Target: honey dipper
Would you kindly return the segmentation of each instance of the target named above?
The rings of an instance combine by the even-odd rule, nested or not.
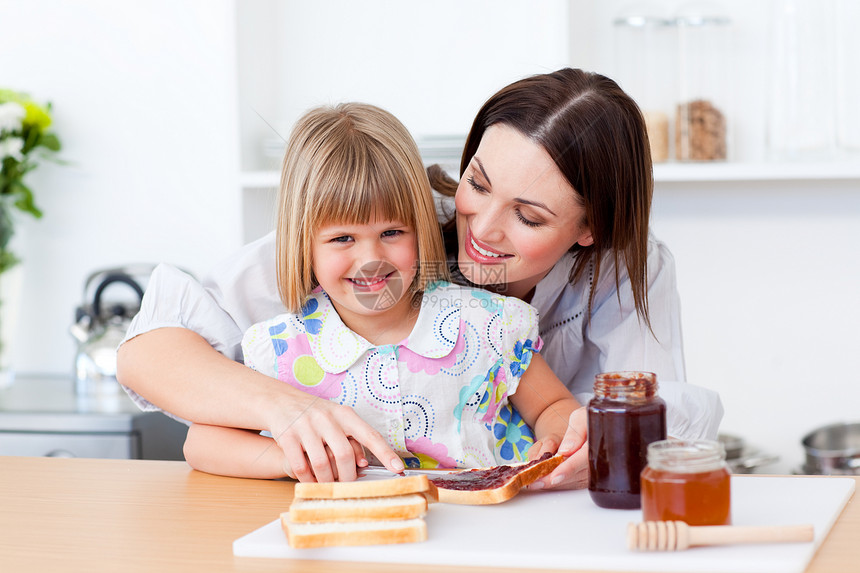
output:
[[[771,526],[691,526],[681,521],[648,521],[637,524],[628,523],[627,540],[628,549],[644,551],[667,551],[684,550],[692,546],[739,544],[746,543],[808,542],[813,540],[813,525]]]

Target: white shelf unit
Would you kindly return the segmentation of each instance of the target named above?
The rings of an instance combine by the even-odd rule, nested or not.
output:
[[[667,163],[654,165],[654,178],[656,183],[667,182],[672,183],[766,181],[804,180],[809,181],[832,180],[849,180],[860,179],[860,154],[852,160],[846,159],[812,162],[734,162],[712,163]]]
[[[725,184],[730,188],[750,182],[764,184],[776,192],[784,188],[785,183],[818,182],[826,184],[841,182],[856,182],[860,192],[860,155],[852,159],[800,163],[772,162],[744,163],[740,162],[700,163],[663,163],[654,165],[654,178],[658,191],[670,187],[695,191],[697,187],[712,189],[713,184]],[[245,240],[249,241],[257,238],[274,228],[274,206],[281,173],[273,170],[243,172],[240,178],[243,194]]]
[[[775,182],[788,180],[801,181],[860,180],[860,155],[854,158],[828,161],[791,163],[787,162],[758,162],[682,163],[660,163],[654,165],[654,178],[657,183],[769,181]],[[277,171],[245,171],[240,178],[243,189],[277,189],[281,174]]]

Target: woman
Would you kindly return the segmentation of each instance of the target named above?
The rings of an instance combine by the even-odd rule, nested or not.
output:
[[[671,254],[647,232],[652,188],[650,156],[643,118],[635,103],[612,81],[600,75],[569,69],[516,81],[493,96],[480,110],[467,140],[455,200],[457,216],[445,233],[463,279],[530,302],[540,311],[545,358],[582,404],[586,402],[596,372],[620,369],[656,371],[668,407],[669,435],[681,437],[715,436],[722,409],[716,394],[684,383],[679,306]],[[159,408],[196,423],[271,431],[276,440],[325,441],[325,436],[345,432],[393,471],[403,466],[381,437],[346,407],[319,400],[241,365],[241,335],[248,326],[284,311],[277,292],[273,234],[245,247],[202,284],[168,266],[160,266],[151,278],[142,308],[118,354],[118,377],[143,408]],[[358,457],[338,455],[329,471],[312,472],[310,465],[292,468],[299,479],[354,479]],[[587,478],[585,448],[579,448],[576,476],[552,474],[533,487],[584,486]],[[439,191],[451,193],[453,185],[435,169],[433,180]],[[571,421],[585,430],[584,418],[580,409]]]

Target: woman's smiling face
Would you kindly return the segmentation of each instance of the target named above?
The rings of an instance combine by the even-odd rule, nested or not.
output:
[[[478,285],[507,284],[498,291],[521,298],[529,298],[533,288],[575,243],[588,247],[593,241],[578,196],[545,150],[513,128],[498,123],[487,129],[475,154],[461,179],[455,198],[459,247],[458,262],[460,270],[467,279]]]

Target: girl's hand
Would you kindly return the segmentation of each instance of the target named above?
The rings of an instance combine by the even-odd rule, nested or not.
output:
[[[550,474],[528,486],[529,490],[552,489],[581,489],[588,486],[587,416],[585,407],[580,407],[572,412],[570,416],[568,426],[560,445],[556,445],[557,436],[548,436],[536,443],[529,452],[529,458],[533,459],[545,452],[558,453],[567,458]]]
[[[363,445],[392,472],[399,473],[403,471],[404,464],[397,454],[390,448],[381,435],[359,417],[352,408],[307,395],[307,399],[301,405],[292,400],[290,411],[296,412],[291,419],[280,410],[281,415],[270,426],[272,435],[285,456],[285,471],[290,477],[309,482],[351,481],[357,478],[357,469],[368,465]]]

